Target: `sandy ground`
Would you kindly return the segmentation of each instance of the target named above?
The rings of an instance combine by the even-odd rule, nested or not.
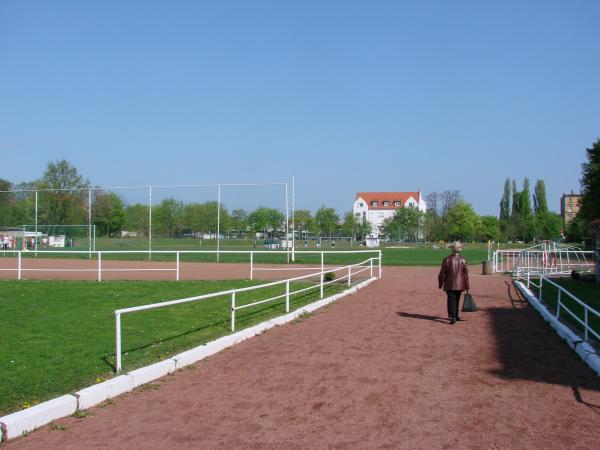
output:
[[[286,326],[278,327],[146,387],[113,400],[109,405],[93,408],[85,419],[68,418],[4,445],[9,449],[34,448],[369,448],[600,448],[600,379],[551,331],[528,305],[520,301],[504,277],[472,275],[472,291],[481,311],[462,314],[464,320],[450,326],[446,320],[445,296],[436,287],[436,268],[384,268],[384,278],[357,294]]]
[[[50,279],[85,280],[98,280],[98,262],[94,260],[77,259],[23,258],[22,263],[22,279],[52,280]],[[101,262],[102,272],[101,277],[103,281],[116,280],[176,280],[176,262],[129,261],[105,260]],[[250,263],[213,263],[181,262],[179,270],[180,280],[233,279],[250,279]],[[254,264],[253,279],[279,279],[295,277],[317,272],[321,266],[315,265]],[[0,258],[0,279],[17,279],[17,258]],[[353,267],[353,273],[362,269]],[[365,277],[367,272],[362,271],[361,278]],[[325,265],[326,268],[340,267]],[[342,276],[341,270],[337,272],[338,276]]]

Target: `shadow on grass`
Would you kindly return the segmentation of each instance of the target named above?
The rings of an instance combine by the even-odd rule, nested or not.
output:
[[[192,345],[202,345],[213,340],[229,334],[231,327],[231,320],[229,317],[225,319],[206,324],[200,327],[187,330],[161,339],[155,340],[144,345],[125,349],[123,349],[123,354],[127,353],[131,354],[148,349],[158,344],[172,341],[212,328],[222,328],[225,332],[208,336],[207,340],[200,340]],[[268,310],[281,312],[282,315],[286,313],[280,309],[285,305],[285,300],[279,300],[271,304],[264,304],[256,307],[252,311],[247,310],[241,315],[236,315],[236,331],[239,331],[258,322],[254,321],[255,318],[265,314]],[[318,300],[318,297],[306,302],[314,293],[307,292],[299,295],[293,301],[299,304],[298,307],[304,306]],[[116,372],[115,353],[110,353],[101,358],[102,362],[106,364],[112,372]],[[277,314],[272,314],[264,316],[264,321],[277,316]],[[334,291],[333,287],[325,287],[324,291]]]

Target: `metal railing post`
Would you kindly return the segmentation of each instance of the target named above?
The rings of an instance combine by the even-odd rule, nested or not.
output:
[[[98,273],[97,280],[98,282],[102,281],[102,259],[101,252],[98,252]]]
[[[349,266],[348,269],[348,279],[347,284],[349,288],[351,285],[351,266]]]
[[[290,282],[288,281],[286,281],[286,291],[285,295],[286,303],[286,310],[285,308],[286,313],[289,312],[290,306]]]
[[[253,256],[254,252],[252,250],[250,253],[250,280],[253,280]]]
[[[378,278],[381,278],[382,276],[382,252],[383,251],[379,250],[379,255],[378,268],[379,274]]]
[[[539,300],[541,303],[542,299],[542,292],[543,278],[541,274],[539,280],[540,280],[539,291]]]
[[[176,253],[176,281],[179,281],[180,279],[180,253],[178,250]]]
[[[531,273],[527,272],[527,287],[529,290],[530,286],[530,274]]]
[[[235,306],[236,300],[236,293],[234,292],[232,293],[231,302],[231,330],[232,332],[235,331],[235,312],[236,304]]]
[[[558,290],[558,294],[557,305],[556,316],[557,320],[559,318],[561,302],[561,292],[562,292],[559,288]]]
[[[324,253],[325,252],[321,251],[321,266],[320,285],[320,298],[323,298],[324,294],[323,295],[324,288],[324,284],[323,286],[324,280]]]
[[[121,367],[122,363],[121,358],[121,320],[120,313],[115,313],[115,340],[116,344],[115,353],[115,367],[117,373],[121,371]]]
[[[18,280],[21,280],[22,278],[22,252],[20,251],[18,251]]]
[[[370,258],[370,277],[373,278],[373,258]]]
[[[588,315],[588,310],[586,307],[584,310],[584,320],[585,324],[584,335],[584,339],[587,343],[589,335],[588,330],[589,330]]]

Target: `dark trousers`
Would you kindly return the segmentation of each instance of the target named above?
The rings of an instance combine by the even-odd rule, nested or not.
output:
[[[447,296],[447,301],[448,317],[456,319],[459,317],[459,304],[461,295],[461,291],[455,290],[446,290]]]

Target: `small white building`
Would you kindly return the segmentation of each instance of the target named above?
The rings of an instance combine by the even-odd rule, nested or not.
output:
[[[385,219],[392,217],[399,208],[408,207],[415,207],[425,214],[426,210],[426,204],[420,191],[414,192],[357,192],[353,207],[353,212],[357,220],[361,220],[365,218],[370,222],[372,230],[371,238],[379,238],[380,231],[380,227]]]

